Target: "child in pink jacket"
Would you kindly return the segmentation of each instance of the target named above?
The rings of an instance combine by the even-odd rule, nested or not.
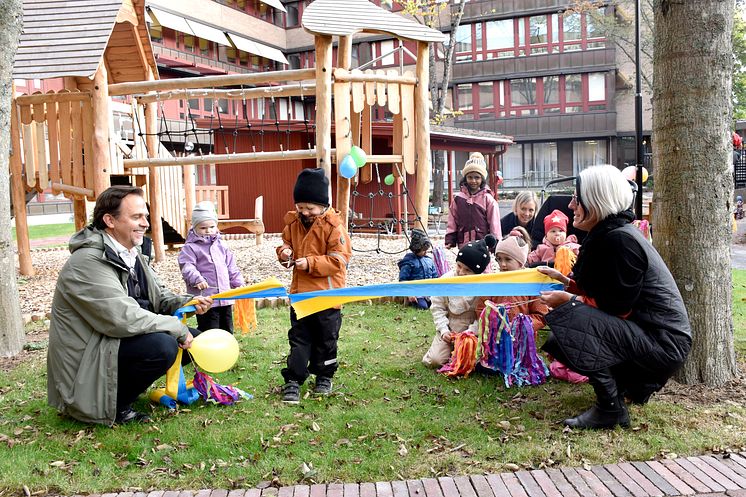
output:
[[[556,209],[544,218],[545,235],[542,244],[538,245],[535,250],[530,253],[528,257],[528,264],[533,264],[539,262],[553,263],[558,248],[564,246],[570,249],[577,255],[579,251],[580,246],[575,235],[567,236],[567,229],[568,217],[561,211]]]
[[[462,170],[463,179],[460,184],[460,192],[454,195],[450,206],[445,239],[446,248],[463,247],[466,243],[483,239],[488,233],[499,238],[501,231],[499,206],[487,184],[488,173],[484,156],[478,152],[473,152]]]

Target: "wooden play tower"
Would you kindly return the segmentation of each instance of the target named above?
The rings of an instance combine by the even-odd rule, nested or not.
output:
[[[442,33],[380,8],[365,0],[315,0],[305,11],[301,25],[315,37],[316,67],[310,69],[159,80],[143,17],[143,0],[113,0],[103,25],[98,46],[85,70],[47,72],[33,66],[33,57],[20,58],[27,72],[20,71],[16,63],[16,77],[65,78],[62,91],[16,96],[13,107],[11,172],[21,274],[32,274],[25,208],[25,192],[49,188],[73,199],[76,227],[81,229],[87,221],[86,204],[111,184],[113,175],[146,189],[152,220],[161,219],[185,236],[188,229],[187,217],[195,200],[189,170],[196,164],[232,164],[313,158],[331,179],[332,163],[340,164],[354,143],[370,153],[372,106],[384,107],[393,117],[393,150],[391,155],[368,155],[368,163],[393,164],[396,175],[416,175],[414,203],[423,224],[427,227],[430,175],[429,72],[429,44],[446,40]],[[157,104],[167,100],[201,97],[207,93],[213,98],[243,100],[275,96],[303,95],[316,97],[316,147],[296,150],[258,151],[174,157],[159,142],[157,128]],[[415,74],[392,71],[361,71],[351,67],[353,35],[361,33],[382,33],[417,43]],[[130,107],[136,133],[144,138],[132,148],[120,144],[116,133],[111,133],[112,105]],[[351,181],[370,182],[371,166],[364,166],[352,181],[337,174],[336,208],[347,218]],[[34,20],[40,9],[29,9],[24,3],[24,21],[33,36],[20,45],[33,53]],[[156,261],[165,257],[161,223],[151,222]],[[62,32],[71,47],[76,32],[74,28]],[[339,40],[336,65],[332,60],[334,36]],[[72,0],[66,3],[80,2],[77,12],[85,11],[85,0]],[[260,219],[255,221],[259,235],[263,230]],[[38,27],[47,30],[41,14]]]

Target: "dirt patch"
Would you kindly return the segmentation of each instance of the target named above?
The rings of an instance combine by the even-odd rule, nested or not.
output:
[[[702,384],[692,385],[685,385],[671,380],[656,396],[656,398],[669,402],[691,406],[706,406],[725,402],[733,405],[746,406],[746,359],[739,361],[739,372],[738,376],[730,381],[726,385],[719,387],[708,387]]]

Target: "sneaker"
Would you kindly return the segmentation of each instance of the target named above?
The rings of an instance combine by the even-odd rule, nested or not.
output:
[[[314,395],[331,395],[333,387],[332,378],[321,376],[317,376],[315,385],[313,391]]]
[[[300,404],[300,385],[297,381],[291,380],[282,386],[282,402],[290,404]]]
[[[152,420],[147,414],[136,411],[130,407],[128,407],[116,414],[115,423],[118,424],[125,424],[134,422],[143,423],[150,423]]]

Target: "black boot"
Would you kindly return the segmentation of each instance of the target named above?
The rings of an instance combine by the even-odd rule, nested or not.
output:
[[[618,425],[627,428],[630,424],[629,414],[623,399],[618,395],[616,382],[607,369],[589,376],[589,383],[593,386],[597,399],[596,404],[588,410],[575,417],[564,420],[564,424],[572,428],[591,429],[611,429]]]

